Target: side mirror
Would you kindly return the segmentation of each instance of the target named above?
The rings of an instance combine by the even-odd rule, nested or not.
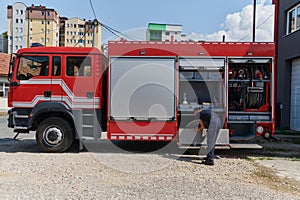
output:
[[[8,74],[8,78],[11,79],[13,77],[14,73],[12,72]]]

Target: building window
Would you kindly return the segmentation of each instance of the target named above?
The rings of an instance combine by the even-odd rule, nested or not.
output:
[[[47,34],[50,34],[50,29],[47,29]]]
[[[44,20],[41,20],[41,23],[44,24]]]
[[[20,28],[20,33],[23,33],[23,28]]]
[[[17,8],[16,10],[16,14],[19,14],[19,10]]]
[[[50,41],[50,39],[48,37],[46,41],[48,44]]]
[[[44,33],[44,29],[41,29],[41,33]]]
[[[42,44],[44,42],[44,38],[42,38],[40,40]]]
[[[15,39],[15,41],[18,41],[18,36],[16,36]]]
[[[19,23],[19,21],[20,20],[16,19],[16,23]]]
[[[20,10],[20,14],[23,15],[23,10]]]
[[[298,5],[294,7],[290,10],[287,13],[287,34],[289,34],[300,29],[300,4],[298,4]]]
[[[298,6],[297,9],[297,24],[296,28],[299,29],[300,29],[300,6]]]
[[[41,11],[42,16],[44,16],[44,11]]]
[[[165,34],[168,35],[170,35],[170,32],[167,31]]]
[[[69,43],[69,39],[67,39],[67,43]]]
[[[48,10],[47,15],[50,16],[50,12]]]
[[[19,36],[19,40],[21,43],[22,39],[22,36]]]
[[[20,23],[23,23],[23,19],[20,19]]]
[[[48,19],[47,24],[50,25],[50,21]]]
[[[18,33],[19,30],[17,26],[15,29],[16,34],[17,33]]]
[[[76,28],[76,26],[78,25],[74,24],[74,28]]]

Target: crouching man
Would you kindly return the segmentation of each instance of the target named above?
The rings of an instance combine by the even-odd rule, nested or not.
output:
[[[196,128],[195,132],[202,131],[206,128],[207,130],[207,143],[208,153],[202,164],[209,165],[214,165],[214,157],[215,157],[214,153],[215,145],[218,135],[219,132],[221,128],[221,121],[219,117],[210,109],[205,109],[201,110],[200,108],[196,108],[195,107],[194,112],[197,118],[199,118],[199,123],[198,128]]]

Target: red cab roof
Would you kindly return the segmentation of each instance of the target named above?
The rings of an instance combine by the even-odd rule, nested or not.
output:
[[[64,54],[68,53],[69,54],[85,53],[90,54],[88,53],[98,54],[102,54],[102,53],[98,48],[88,47],[46,47],[42,46],[40,47],[35,47],[25,48],[18,50],[17,54],[30,53],[34,53],[49,54],[53,53]]]

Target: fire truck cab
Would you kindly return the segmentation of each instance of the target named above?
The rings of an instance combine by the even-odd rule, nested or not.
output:
[[[75,137],[80,137],[84,134],[92,137],[100,133],[100,124],[103,123],[102,112],[104,112],[104,106],[102,82],[103,78],[102,74],[105,70],[106,66],[106,58],[97,48],[38,47],[20,49],[12,60],[9,73],[10,85],[8,96],[8,106],[13,108],[9,112],[8,126],[14,129],[15,132],[22,133],[27,133],[30,131],[36,131],[36,140],[45,152],[62,152],[69,148]]]

